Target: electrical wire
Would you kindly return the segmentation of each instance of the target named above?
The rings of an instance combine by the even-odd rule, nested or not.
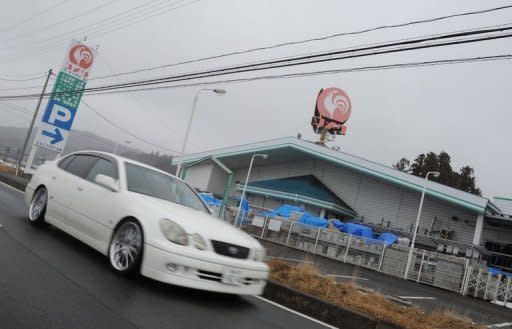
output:
[[[512,54],[503,54],[501,55],[472,57],[438,60],[400,63],[381,65],[356,67],[352,68],[328,70],[321,70],[305,72],[285,74],[270,75],[254,77],[230,79],[210,81],[178,84],[174,85],[158,86],[120,90],[103,91],[91,93],[90,95],[106,95],[128,93],[146,91],[155,91],[167,89],[184,88],[201,86],[216,85],[235,83],[242,83],[265,80],[296,78],[324,75],[372,71],[398,69],[420,67],[459,64],[475,62],[487,62],[512,60]]]
[[[0,78],[1,81],[18,82],[24,82],[29,81],[38,80],[46,76],[46,73],[43,73],[36,76],[32,75],[32,77],[28,78],[10,78],[6,76]]]
[[[255,48],[241,51],[237,51],[213,56],[207,57],[209,58],[200,59],[200,61],[215,59],[236,55],[245,54],[257,51],[273,49],[293,45],[301,44],[316,41],[321,41],[343,36],[362,34],[375,31],[409,26],[445,20],[460,17],[484,14],[508,9],[512,8],[512,5],[504,5],[506,6],[495,7],[484,9],[460,13],[453,14],[431,18],[396,24],[386,25],[350,32],[344,32],[303,40],[280,43],[274,45]],[[166,64],[158,67],[141,69],[140,72],[168,67]],[[188,61],[185,63],[196,62],[196,60]]]
[[[92,13],[94,13],[103,8],[111,5],[120,0],[109,0],[104,3],[89,9],[85,11],[80,12],[80,14],[68,17],[59,21],[46,25],[37,29],[37,31],[30,31],[22,33],[17,34],[11,37],[12,38],[8,38],[3,42],[9,42],[10,40],[17,39],[17,40],[25,38],[27,36],[33,36],[35,32],[45,31],[52,28],[73,20],[80,19]]]
[[[103,35],[135,24],[155,16],[161,15],[192,4],[202,0],[196,0],[177,6],[175,5],[185,0],[178,0],[174,2],[164,4],[164,6],[148,12],[144,12],[144,10],[138,10],[134,13],[130,13],[126,16],[128,17],[133,14],[139,15],[130,19],[126,19],[126,17],[117,17],[122,14],[115,15],[103,20],[103,22],[110,20],[114,20],[114,22],[109,22],[102,25],[101,20],[98,27],[93,27],[99,23],[94,24],[90,24],[61,34],[55,35],[45,40],[40,41],[36,46],[31,45],[24,52],[17,49],[14,59],[17,59],[25,57],[36,52],[40,53],[48,49],[48,42],[55,43],[50,41],[57,39],[56,43],[68,42],[69,38],[78,34],[85,34],[89,36],[100,34]],[[123,12],[124,13],[134,10],[141,7],[142,5]],[[12,47],[5,47],[0,49],[4,51],[12,49]],[[113,24],[116,26],[108,26]],[[148,3],[144,3],[146,6]],[[116,20],[120,20],[117,23]]]
[[[87,108],[114,127],[118,129],[128,135],[148,145],[170,152],[177,154],[181,154],[182,153],[165,147],[163,147],[152,142],[142,138],[132,133],[126,129],[118,125],[95,109],[84,100],[82,99],[81,101]]]
[[[86,88],[82,90],[74,90],[62,92],[57,94],[70,94],[80,92],[86,92],[103,91],[115,89],[120,89],[188,80],[213,77],[223,75],[243,73],[302,65],[334,61],[345,59],[379,55],[451,45],[466,44],[466,43],[486,41],[512,37],[512,34],[508,34],[494,35],[462,40],[450,40],[450,38],[466,36],[476,36],[489,33],[510,30],[512,27],[491,29],[474,31],[467,33],[460,33],[448,34],[436,37],[420,38],[403,42],[393,42],[373,47],[366,47],[336,52],[329,52],[316,55],[292,58],[281,60],[272,60],[262,63],[254,65],[244,65],[200,72],[182,74],[178,75],[161,78],[137,81],[127,83],[115,84]],[[39,97],[39,94],[26,94],[22,95],[0,96],[0,99],[12,99],[32,97]],[[435,41],[449,39],[441,43],[420,44],[428,41]],[[411,46],[400,48],[384,49],[387,47],[398,47],[396,46],[409,45]],[[48,93],[44,96],[57,95]],[[339,54],[343,56],[332,57]]]
[[[68,0],[64,0],[54,5],[40,11],[33,15],[32,15],[27,18],[20,21],[8,27],[0,28],[0,32],[5,32],[10,31],[23,24],[35,18],[40,16],[45,13],[62,5],[70,1]]]
[[[295,41],[280,43],[268,46],[259,47],[238,51],[230,52],[222,54],[201,58],[175,63],[143,68],[127,72],[116,73],[116,75],[120,76],[144,72],[177,66],[179,65],[195,63],[237,55],[248,54],[254,52],[279,48],[293,45],[297,45],[317,41],[321,41],[344,36],[357,35],[381,30],[390,29],[428,23],[450,19],[454,18],[481,14],[504,10],[512,8],[512,5],[508,5],[504,6],[496,7],[474,11],[460,13],[419,20],[402,23],[378,26],[376,27],[349,32],[342,32],[319,37]],[[111,76],[96,77],[95,79],[103,79]]]
[[[26,111],[23,110],[25,109],[20,109],[11,105],[10,103],[4,103],[9,106],[7,107],[1,107],[1,109],[8,109],[6,110],[16,111],[16,112],[24,115],[31,118],[34,115]]]

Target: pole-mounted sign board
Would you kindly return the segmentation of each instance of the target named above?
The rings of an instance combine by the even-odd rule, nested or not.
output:
[[[95,51],[78,41],[73,41],[67,55],[63,67],[58,74],[53,88],[52,95],[48,102],[47,106],[41,120],[40,127],[34,141],[34,146],[40,147],[62,153],[70,131],[76,116],[77,111],[95,56]]]
[[[315,132],[322,131],[326,131],[331,134],[344,135],[346,134],[346,128],[345,124],[350,116],[352,108],[351,102],[349,97],[342,89],[332,87],[331,88],[321,89],[318,95],[315,105],[315,110],[314,115],[312,118],[311,124]]]

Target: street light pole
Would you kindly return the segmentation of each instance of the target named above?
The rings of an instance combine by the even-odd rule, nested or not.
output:
[[[113,151],[113,152],[116,156],[119,149],[121,143],[117,142],[119,143],[116,143],[116,144]],[[132,143],[130,142],[132,141],[128,140],[123,141],[128,145]]]
[[[16,167],[15,175],[18,176],[21,165],[26,148],[31,134],[34,126],[35,121],[38,115],[40,106],[43,98],[50,78],[52,74],[52,69],[50,69],[47,76],[41,93],[33,116],[23,145],[17,162]]]
[[[248,171],[242,193],[239,205],[237,211],[234,223],[235,227],[237,225],[241,210],[243,200],[244,200],[246,189],[250,175],[252,168],[254,160],[256,157],[260,157],[264,159],[265,159],[269,158],[267,154],[254,154],[251,158],[250,164],[248,170]],[[241,227],[243,219],[242,221],[241,219],[239,226],[240,227]]]
[[[407,279],[409,271],[410,266],[412,261],[413,252],[414,250],[416,237],[422,210],[426,190],[426,186],[428,179],[429,175],[433,175],[435,177],[439,177],[440,173],[434,171],[430,171],[426,174],[425,178],[422,191],[419,208],[414,228],[413,236],[410,247],[409,251],[405,270],[404,275],[404,279]]]
[[[211,89],[203,88],[198,90],[195,95],[191,113],[189,119],[187,128],[184,141],[181,150],[181,156],[185,155],[186,149],[187,144],[192,124],[199,96],[201,92],[206,91],[210,91],[220,96],[224,95],[226,92],[226,90],[217,88],[213,89]],[[176,170],[175,175],[179,177],[182,165],[182,161],[180,161],[177,166]]]

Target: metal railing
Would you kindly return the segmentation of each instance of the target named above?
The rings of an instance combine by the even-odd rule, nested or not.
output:
[[[388,245],[383,241],[353,235],[341,232],[337,230],[314,227],[303,224],[297,221],[279,217],[271,218],[251,215],[242,224],[241,229],[262,240],[268,241],[346,263],[352,264],[399,277],[403,277],[407,260],[408,246],[396,244]],[[415,250],[407,279],[460,293],[463,293],[463,284],[468,274],[469,265],[473,262],[470,259],[421,250]]]

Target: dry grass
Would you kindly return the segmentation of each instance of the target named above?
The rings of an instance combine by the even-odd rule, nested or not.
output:
[[[0,165],[0,173],[10,173],[14,174],[15,172],[15,168],[12,168],[4,165]]]
[[[358,311],[403,329],[480,329],[483,328],[451,312],[444,312],[436,311],[429,315],[424,313],[417,307],[405,308],[390,301],[383,296],[376,293],[363,293],[358,290],[353,283],[337,283],[331,278],[322,277],[316,268],[310,264],[302,264],[294,266],[281,261],[274,260],[269,262],[271,273],[271,279],[283,284],[338,305]]]

